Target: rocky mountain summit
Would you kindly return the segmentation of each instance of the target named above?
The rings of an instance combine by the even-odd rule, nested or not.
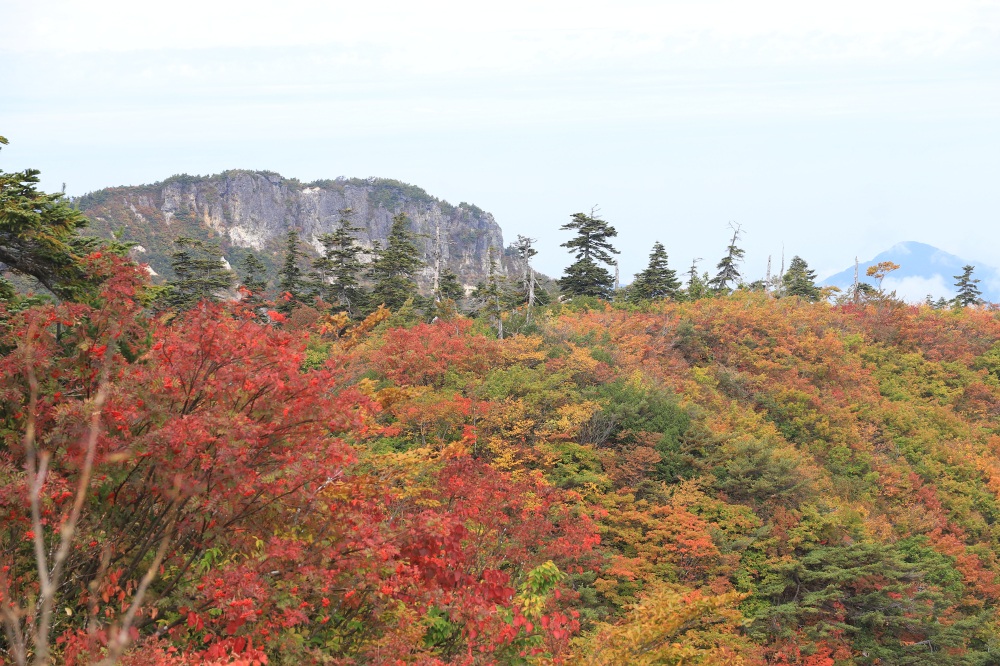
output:
[[[151,185],[106,188],[77,198],[76,202],[90,221],[94,233],[105,236],[113,234],[136,244],[137,259],[148,263],[156,274],[170,276],[169,256],[175,237],[186,236],[219,242],[227,261],[234,266],[249,252],[254,252],[270,267],[279,262],[284,240],[290,228],[298,231],[303,242],[319,252],[318,236],[337,230],[344,209],[350,209],[349,221],[361,230],[356,234],[359,244],[370,251],[376,242],[384,244],[394,214],[405,213],[427,266],[418,279],[423,289],[429,288],[439,251],[442,268],[451,268],[468,287],[476,284],[488,273],[491,247],[499,260],[503,257],[504,243],[501,229],[491,214],[464,201],[456,206],[432,196],[419,187],[388,179],[352,179],[342,178],[304,183],[270,172],[235,170],[211,176],[175,176]]]

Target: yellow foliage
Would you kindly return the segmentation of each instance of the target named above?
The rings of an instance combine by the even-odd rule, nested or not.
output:
[[[634,607],[621,623],[615,624],[600,624],[594,631],[573,641],[574,653],[566,660],[571,663],[608,666],[626,664],[640,666],[658,664],[730,664],[736,666],[748,663],[739,653],[740,643],[732,631],[742,623],[742,617],[734,606],[747,595],[735,592],[714,596],[705,596],[700,592],[673,585],[664,585],[656,588]]]
[[[543,350],[544,340],[539,336],[523,336],[519,335],[510,337],[504,340],[501,349],[501,357],[506,364],[532,367],[544,361],[547,353]]]
[[[542,427],[541,434],[552,437],[558,435],[570,440],[579,436],[580,428],[590,420],[593,415],[601,409],[600,403],[592,401],[585,401],[578,403],[564,405],[558,408],[554,418],[546,422]]]

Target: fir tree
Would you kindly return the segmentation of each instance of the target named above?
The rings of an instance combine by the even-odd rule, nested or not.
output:
[[[456,303],[460,302],[465,296],[465,288],[460,282],[457,275],[449,269],[443,269],[440,275],[439,282],[439,296],[441,300],[450,300]]]
[[[815,283],[816,275],[814,271],[810,270],[806,261],[795,255],[791,260],[788,269],[782,277],[783,293],[787,296],[798,296],[811,302],[817,301],[820,296],[820,289]]]
[[[717,265],[718,272],[715,277],[710,280],[709,284],[717,293],[728,292],[742,280],[738,265],[742,262],[745,254],[743,249],[738,247],[737,243],[741,236],[741,227],[737,224],[730,224],[733,235],[726,254]]]
[[[417,296],[417,285],[413,277],[423,265],[412,234],[408,229],[408,221],[404,212],[394,216],[386,247],[376,246],[375,255],[369,274],[374,284],[371,301],[372,305],[381,303],[391,310],[396,310],[409,300]]]
[[[655,242],[649,257],[649,263],[646,269],[636,275],[629,292],[630,300],[640,301],[667,298],[676,298],[681,285],[676,276],[676,271],[668,267],[668,257],[664,247],[660,242]]]
[[[971,265],[967,265],[963,267],[963,273],[958,276],[954,276],[957,281],[954,286],[958,289],[958,293],[954,299],[954,303],[958,306],[965,307],[982,303],[981,292],[976,285],[981,281],[971,277],[975,267]]]
[[[235,279],[233,274],[225,264],[219,244],[180,236],[174,241],[177,248],[171,255],[170,264],[175,276],[172,280],[167,280],[167,288],[162,297],[163,302],[170,308],[188,309],[203,300],[218,301],[220,293],[232,287]]]
[[[350,209],[345,209],[337,230],[331,233],[321,235],[318,239],[324,248],[322,256],[313,261],[313,277],[317,295],[322,299],[345,308],[352,316],[358,314],[363,307],[365,295],[359,284],[359,276],[363,273],[360,257],[363,248],[356,242],[355,233],[361,229],[351,225],[347,217],[351,213]]]
[[[296,302],[301,302],[306,296],[307,283],[304,278],[301,266],[303,255],[300,245],[298,232],[292,229],[287,232],[285,254],[282,266],[279,271],[277,284],[279,295],[279,310],[287,312],[293,308]]]
[[[267,288],[266,268],[259,258],[253,253],[248,253],[240,263],[243,273],[241,281],[243,286],[254,295],[262,294]]]
[[[577,237],[561,245],[574,254],[576,261],[566,269],[564,275],[558,282],[561,289],[570,296],[592,296],[609,299],[613,296],[615,281],[609,271],[599,264],[613,265],[615,261],[613,255],[620,253],[607,240],[618,235],[617,231],[606,222],[592,215],[577,213],[572,216],[572,221],[562,226],[561,230],[576,230]]]

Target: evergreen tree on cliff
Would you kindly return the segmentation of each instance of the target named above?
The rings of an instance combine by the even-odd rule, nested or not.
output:
[[[284,261],[278,273],[278,311],[289,312],[297,302],[301,303],[306,296],[306,283],[301,266],[304,254],[300,246],[299,236],[297,231],[293,229],[287,233]]]
[[[253,294],[258,295],[262,294],[267,288],[266,268],[262,261],[252,252],[246,255],[240,264],[243,272],[241,279],[242,285]]]
[[[313,274],[317,295],[324,300],[343,308],[352,316],[359,314],[364,305],[365,295],[359,285],[359,278],[362,273],[362,265],[359,257],[362,251],[354,236],[361,228],[353,226],[348,218],[352,210],[344,209],[338,229],[332,233],[324,234],[317,238],[324,248],[322,256],[313,262]]]
[[[451,270],[446,268],[441,271],[439,282],[439,296],[441,300],[450,300],[458,304],[465,296],[465,289],[458,279],[458,276]]]
[[[981,281],[971,277],[975,267],[971,265],[964,266],[962,275],[958,276],[954,276],[957,281],[954,286],[958,289],[958,293],[954,300],[955,305],[965,307],[982,303],[981,292],[976,285]]]
[[[650,255],[647,268],[636,275],[634,280],[629,290],[629,299],[633,301],[653,300],[665,298],[676,298],[682,283],[677,279],[676,272],[668,266],[668,256],[663,245],[659,242],[655,242]]]
[[[798,296],[811,302],[817,301],[820,296],[820,289],[815,283],[816,276],[815,272],[809,269],[807,262],[798,256],[793,256],[788,269],[782,277],[784,296]]]
[[[175,277],[167,282],[167,288],[162,298],[167,307],[182,310],[191,308],[202,300],[215,301],[220,300],[220,293],[232,287],[235,281],[235,275],[224,265],[222,252],[218,244],[187,237],[178,237],[175,241],[176,248],[171,257],[171,266]]]
[[[614,277],[601,264],[614,265],[614,255],[620,253],[607,240],[618,235],[615,228],[592,214],[577,213],[572,215],[572,221],[562,226],[561,230],[571,230],[576,232],[576,237],[561,245],[574,254],[576,261],[566,269],[562,278],[557,281],[562,291],[571,296],[591,296],[608,299],[612,298],[615,284]]]
[[[408,300],[417,296],[417,286],[414,276],[423,265],[412,234],[408,228],[408,221],[405,213],[399,213],[394,218],[385,249],[378,248],[369,275],[374,284],[370,301],[372,305],[383,304],[391,310],[397,310]]]

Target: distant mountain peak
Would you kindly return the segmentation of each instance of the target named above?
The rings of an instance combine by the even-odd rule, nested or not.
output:
[[[899,297],[911,302],[922,302],[926,297],[951,299],[955,294],[955,276],[960,275],[965,265],[975,265],[974,277],[980,279],[979,287],[985,300],[992,302],[1000,302],[1000,271],[986,264],[963,258],[926,243],[911,240],[897,243],[868,261],[859,263],[858,272],[860,281],[875,284],[865,273],[868,267],[884,261],[891,261],[900,265],[899,269],[890,273],[883,283],[885,289],[896,292]],[[854,265],[825,279],[821,284],[827,286],[836,286],[846,290],[854,281]]]

